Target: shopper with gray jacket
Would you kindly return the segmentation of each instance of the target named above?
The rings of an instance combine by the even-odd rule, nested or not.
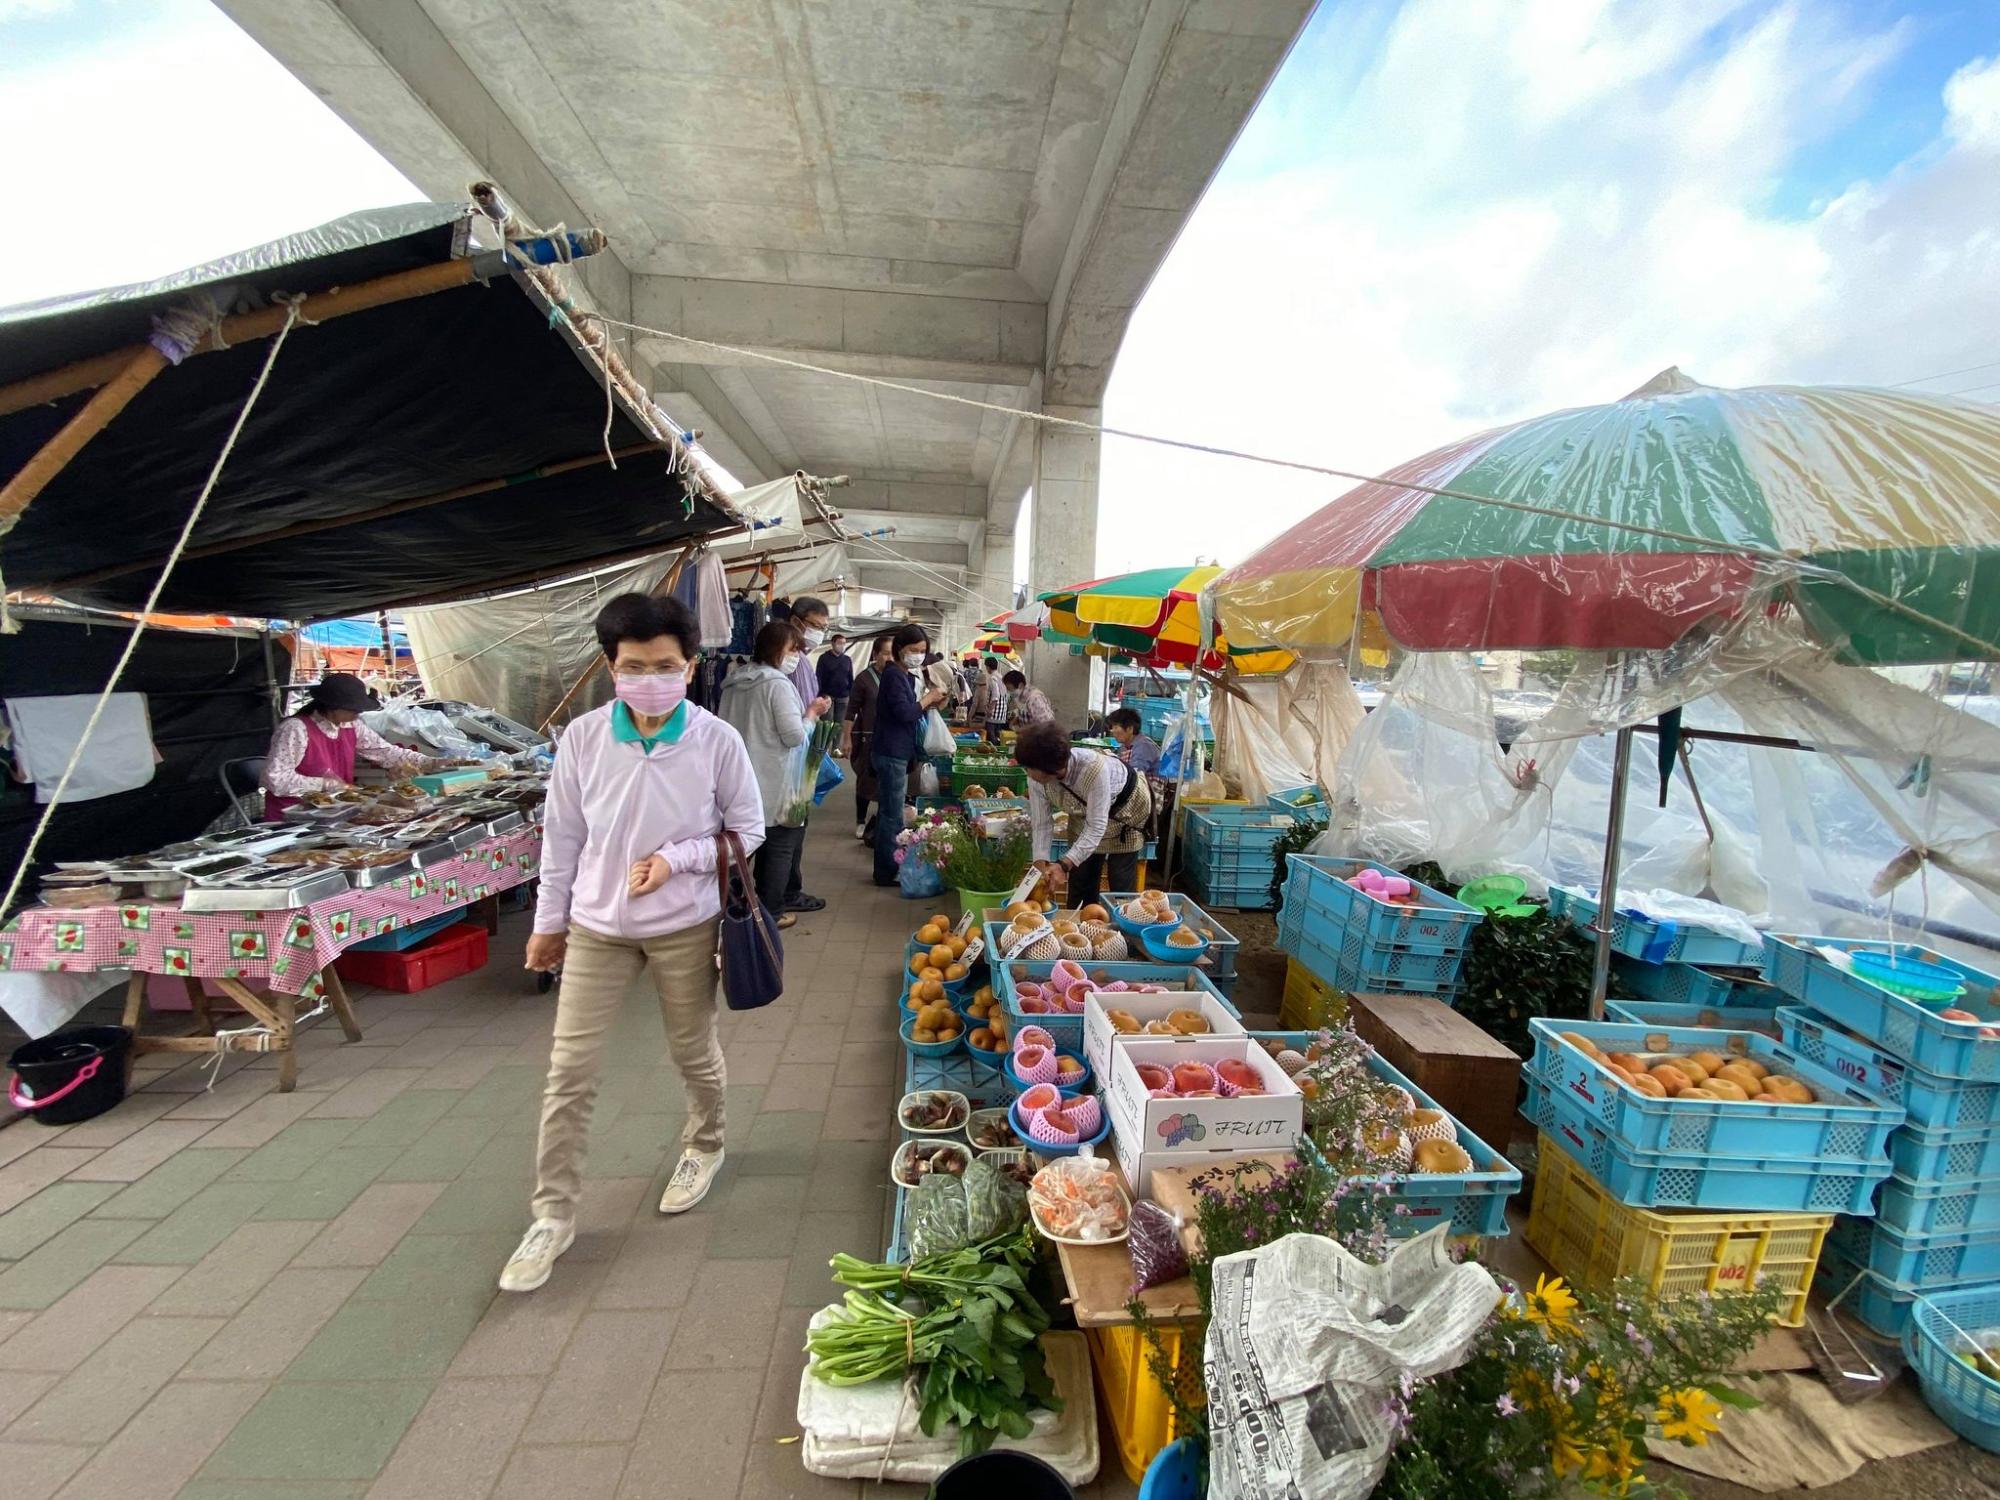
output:
[[[790,621],[771,621],[757,633],[752,661],[730,673],[722,687],[720,717],[741,735],[749,754],[764,809],[765,841],[757,850],[753,867],[759,897],[784,929],[796,924],[796,914],[783,911],[786,884],[806,832],[803,816],[795,823],[785,821],[794,813],[787,805],[797,750],[807,742],[811,727],[830,707],[827,697],[815,698],[802,712],[793,674],[802,646]]]

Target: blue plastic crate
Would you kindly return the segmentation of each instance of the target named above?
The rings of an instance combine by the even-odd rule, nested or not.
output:
[[[1887,1158],[1879,1161],[1706,1158],[1680,1151],[1644,1151],[1633,1149],[1601,1127],[1581,1106],[1572,1106],[1531,1068],[1523,1068],[1527,1099],[1520,1112],[1542,1132],[1552,1135],[1619,1201],[1633,1207],[1868,1214],[1875,1189],[1889,1171]]]
[[[1521,1187],[1522,1175],[1502,1154],[1486,1144],[1408,1078],[1378,1056],[1369,1057],[1368,1066],[1381,1078],[1407,1090],[1421,1107],[1438,1109],[1451,1119],[1459,1143],[1475,1163],[1499,1163],[1495,1169],[1456,1174],[1407,1174],[1376,1179],[1393,1184],[1385,1201],[1390,1206],[1392,1235],[1400,1238],[1416,1235],[1448,1219],[1452,1235],[1499,1237],[1510,1233],[1506,1217],[1507,1202]],[[1302,1051],[1312,1043],[1316,1032],[1257,1031],[1250,1034],[1256,1040],[1274,1040]],[[1397,1204],[1408,1212],[1395,1213]]]
[[[1756,968],[1735,970],[1703,967],[1679,962],[1652,964],[1618,954],[1613,958],[1617,979],[1645,1002],[1720,1009],[1746,1007],[1773,1010],[1782,998]]]
[[[1928,1129],[1906,1125],[1891,1136],[1890,1155],[1896,1172],[1913,1181],[1947,1187],[2000,1182],[2000,1127],[1976,1127],[1969,1129]]]
[[[1268,878],[1251,877],[1239,880],[1213,876],[1204,871],[1191,869],[1190,878],[1203,902],[1211,908],[1237,911],[1268,910],[1274,905]]]
[[[1330,820],[1330,808],[1321,789],[1312,784],[1278,789],[1266,797],[1266,806],[1273,811],[1288,815],[1295,822],[1310,822],[1324,827]]]
[[[1758,1031],[1777,1040],[1781,1035],[1776,1010],[1745,1007],[1727,1008],[1652,1002],[1606,1000],[1605,1019],[1657,1028],[1664,1027]]]
[[[1914,1305],[1920,1293],[1911,1288],[1896,1286],[1839,1253],[1830,1239],[1823,1247],[1814,1279],[1814,1289],[1841,1313],[1850,1315],[1876,1336],[1892,1341],[1900,1339],[1911,1323]]]
[[[1613,948],[1616,953],[1651,964],[1675,963],[1725,967],[1756,967],[1762,963],[1762,949],[1704,925],[1656,919],[1631,909],[1614,913]],[[1592,895],[1572,888],[1552,887],[1550,895],[1550,912],[1565,917],[1576,926],[1588,928],[1598,920],[1598,902]]]
[[[1049,1032],[1058,1047],[1081,1054],[1083,1043],[1083,1014],[1029,1014],[1021,1011],[1016,986],[1022,980],[1037,982],[1047,979],[1055,961],[1000,962],[995,966],[993,984],[1005,1010],[1010,1037],[1022,1025],[1039,1025]],[[1086,973],[1112,981],[1162,984],[1176,990],[1204,992],[1212,996],[1232,1016],[1240,1015],[1223,989],[1196,966],[1138,962],[1086,964]]]
[[[999,1071],[981,1066],[964,1050],[939,1058],[923,1057],[905,1052],[903,1093],[933,1090],[954,1091],[965,1095],[973,1109],[1004,1106],[1010,1097]]]
[[[1920,946],[1832,938],[1772,934],[1767,943],[1766,976],[1787,995],[1799,1000],[1851,1032],[1886,1049],[1897,1058],[1944,1078],[1983,1081],[2000,1080],[2000,1035],[1982,1038],[1979,1026],[1945,1020],[1926,1007],[1845,972],[1816,950],[1820,948],[1895,954],[1945,966],[1964,976],[1967,992],[1952,1004],[1978,1017],[1984,1025],[2000,1028],[2000,1000],[1996,1000],[1994,976]]]
[[[1285,918],[1327,947],[1339,946],[1333,934],[1356,930],[1369,944],[1435,954],[1463,952],[1484,913],[1422,883],[1412,883],[1421,904],[1409,905],[1381,901],[1346,883],[1347,878],[1368,867],[1390,876],[1399,873],[1373,862],[1294,854],[1288,861],[1284,906]]]
[[[1801,1007],[1780,1007],[1777,1017],[1785,1043],[1829,1070],[1854,1079],[1905,1107],[1909,1124],[1932,1128],[1963,1129],[2000,1124],[2000,1084],[1985,1084],[1943,1077],[1909,1064],[1844,1031],[1816,1013]]]
[[[1943,1184],[1919,1182],[1901,1175],[1893,1175],[1882,1185],[1875,1214],[1908,1233],[1929,1233],[2000,1228],[2000,1182],[1981,1184]]]
[[[395,928],[378,936],[350,945],[350,951],[405,951],[464,918],[462,910],[454,910],[407,925]]]
[[[1320,980],[1344,992],[1413,993],[1432,995],[1446,1001],[1456,994],[1464,958],[1463,950],[1438,954],[1370,943],[1359,924],[1332,935],[1336,945],[1328,946],[1326,928],[1293,922],[1289,904],[1280,915],[1278,947],[1307,967]]]
[[[1899,1285],[1917,1288],[1964,1285],[1970,1282],[2000,1280],[2000,1230],[1911,1234],[1879,1219],[1842,1216],[1828,1236],[1844,1257]]]
[[[1961,1437],[1990,1452],[2000,1452],[2000,1382],[1967,1364],[1959,1355],[1967,1352],[1962,1335],[1976,1336],[2000,1325],[2000,1286],[1988,1285],[1927,1293],[1914,1303],[1913,1314],[1903,1339],[1904,1352],[1917,1373],[1926,1402],[1940,1419]]]
[[[1531,1066],[1572,1106],[1633,1150],[1680,1153],[1709,1158],[1874,1161],[1885,1156],[1890,1133],[1903,1123],[1903,1110],[1860,1086],[1817,1067],[1770,1038],[1755,1032],[1648,1027],[1609,1022],[1553,1021],[1537,1017],[1529,1022],[1536,1049]],[[1754,1059],[1772,1072],[1791,1075],[1812,1088],[1818,1100],[1808,1105],[1656,1098],[1621,1083],[1606,1066],[1562,1040],[1562,1033],[1578,1034],[1605,1052],[1690,1055],[1701,1050]]]

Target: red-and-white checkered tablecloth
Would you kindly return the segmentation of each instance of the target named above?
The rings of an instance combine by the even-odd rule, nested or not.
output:
[[[322,968],[353,944],[469,904],[533,878],[538,868],[542,829],[536,826],[483,843],[445,863],[374,889],[349,891],[305,907],[265,912],[186,912],[177,901],[137,901],[111,907],[68,910],[29,908],[0,930],[0,971],[44,972],[126,970],[199,977],[228,977],[267,984],[273,990],[294,994],[306,991]]]

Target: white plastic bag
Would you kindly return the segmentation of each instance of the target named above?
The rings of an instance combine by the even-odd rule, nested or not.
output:
[[[923,750],[926,755],[950,755],[956,750],[956,742],[946,719],[936,708],[926,714],[923,741]]]
[[[938,771],[933,765],[926,763],[919,768],[917,779],[917,795],[925,797],[935,797],[940,795]]]

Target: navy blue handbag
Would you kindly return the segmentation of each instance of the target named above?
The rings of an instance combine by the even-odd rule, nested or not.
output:
[[[775,916],[760,902],[739,835],[725,829],[716,835],[718,884],[721,902],[718,960],[725,1002],[732,1011],[760,1008],[779,998],[783,990],[783,954]]]

